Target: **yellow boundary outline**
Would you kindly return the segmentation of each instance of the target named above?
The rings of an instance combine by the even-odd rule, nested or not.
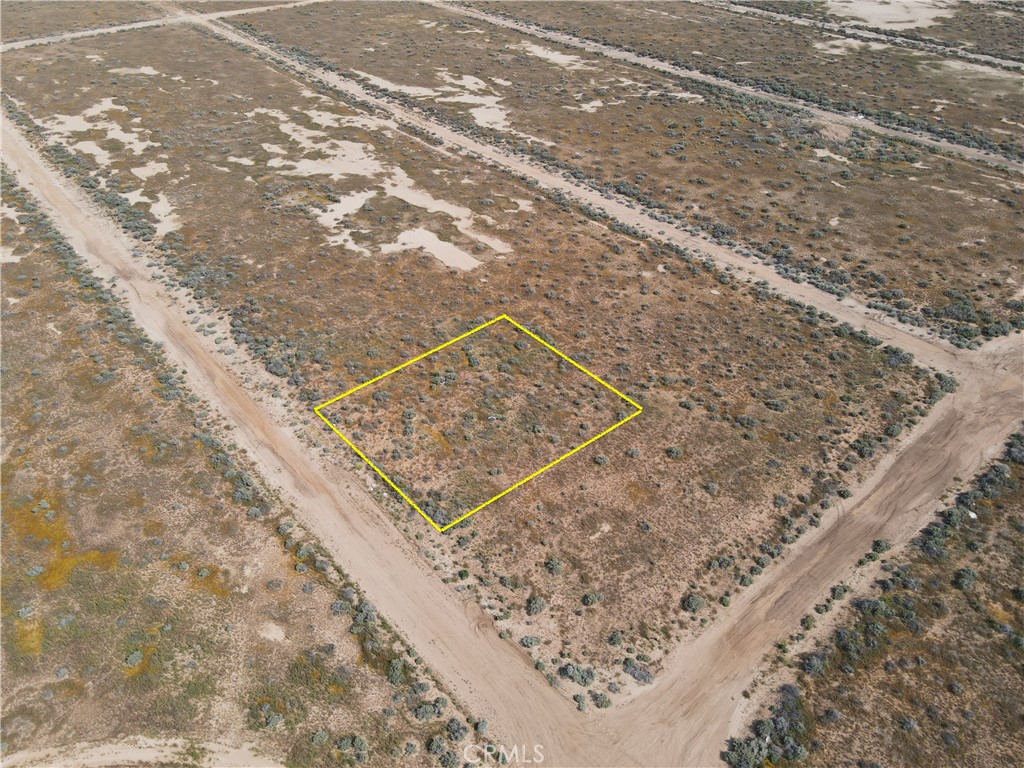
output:
[[[639,404],[507,315],[502,314],[392,369],[346,391],[314,408],[314,412],[369,466],[393,489],[439,532],[444,532],[525,484],[639,415],[643,409]],[[440,526],[426,513],[365,454],[322,413],[322,409],[450,346],[503,320],[508,322],[611,391],[634,407],[636,411],[513,485],[445,526]]]

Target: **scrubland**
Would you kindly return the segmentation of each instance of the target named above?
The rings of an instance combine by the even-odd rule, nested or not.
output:
[[[186,738],[181,763],[202,762],[204,741],[239,742],[290,766],[423,763],[426,752],[453,766],[466,739],[479,739],[487,728],[453,706],[412,649],[405,646],[308,533],[300,528],[184,380],[132,321],[111,286],[95,278],[13,177],[4,171],[2,217],[4,362],[2,367],[3,487],[3,741],[5,754],[140,736]],[[217,316],[205,310],[197,316],[212,323]]]
[[[275,377],[310,443],[336,478],[362,464],[310,411],[316,405],[505,312],[642,404],[644,414],[442,536],[378,484],[379,498],[453,590],[473,594],[499,623],[500,630],[568,693],[603,708],[618,690],[652,681],[664,651],[719,612],[828,510],[956,382],[915,366],[911,357],[809,308],[785,301],[763,285],[744,283],[692,252],[648,242],[527,182],[401,128],[385,114],[300,81],[197,29],[167,27],[14,52],[4,61],[8,116],[32,134],[58,169],[81,187],[173,275],[171,285],[185,290],[216,313],[200,330],[240,344]],[[432,476],[424,491],[458,496],[494,471],[513,472],[468,448],[458,456],[465,475]],[[503,386],[504,406],[534,405],[545,370],[537,366]],[[542,422],[524,419],[501,445],[533,459],[531,443],[550,441]],[[586,414],[576,399],[563,422],[580,434],[596,434],[608,413]],[[404,425],[384,420],[377,426],[384,447]],[[412,451],[408,473],[423,470],[424,455]],[[364,417],[381,416],[370,392]],[[429,446],[444,453],[444,434]]]
[[[849,295],[903,322],[932,329],[961,346],[971,346],[1024,325],[1024,295],[1016,275],[1020,270],[1021,185],[1016,175],[956,158],[938,155],[862,130],[826,124],[756,98],[598,57],[464,17],[442,8],[351,3],[344,6],[318,5],[233,18],[232,23],[298,60],[348,74],[370,88],[466,134],[527,157],[648,210],[668,225],[682,226],[773,264],[780,273],[841,297]],[[660,30],[661,23],[637,5],[620,6],[629,23],[614,14],[615,4],[569,4],[562,20],[595,14],[616,29]],[[558,4],[533,4],[522,13],[543,23]],[[723,21],[714,36],[731,42],[733,30]],[[720,12],[684,3],[689,13]],[[807,72],[831,72],[831,65],[815,64]],[[982,111],[991,115],[1003,108],[988,104]]]
[[[686,67],[840,111],[865,114],[890,125],[909,128],[1013,158],[1021,158],[1021,102],[1014,97],[1018,75],[998,68],[973,64],[934,53],[849,38],[752,14],[739,14],[701,3],[667,2],[651,8],[639,3],[499,3],[481,5],[482,10],[498,10],[519,18],[676,63]],[[1012,28],[998,27],[1005,45],[1012,45]]]
[[[106,2],[102,0],[74,0],[56,3],[45,0],[16,0],[12,2],[5,2],[0,10],[4,43],[67,32],[75,32],[156,18],[164,14],[159,8],[147,3],[130,0],[119,2]]]
[[[1020,62],[1022,58],[1019,42],[1024,36],[1024,19],[1017,4],[1000,0],[985,3],[967,2],[931,6],[927,15],[918,14],[915,20],[928,23],[911,24],[887,22],[884,5],[876,10],[884,18],[859,17],[858,8],[838,2],[830,3],[817,0],[740,0],[740,4],[754,8],[821,21],[837,22],[858,29],[864,29],[887,35],[897,43],[905,42],[934,44],[954,52],[960,50]],[[914,18],[913,12],[904,14],[904,18]]]
[[[465,515],[582,444],[608,430],[637,411],[628,401],[507,321],[502,320],[320,410],[434,522],[442,527]],[[599,455],[594,461],[608,463],[608,457]]]
[[[787,661],[799,672],[795,684],[786,684],[763,718],[752,724],[753,736],[731,740],[723,759],[732,766],[775,765],[1012,765],[1018,759],[1024,696],[1020,673],[1024,658],[1024,589],[1019,582],[1024,551],[1024,434],[1013,435],[1003,460],[986,469],[905,551],[888,550],[888,542],[878,541],[866,559],[883,560],[881,577],[867,590],[840,603],[837,628],[815,648]],[[815,616],[807,616],[804,629],[812,626]]]

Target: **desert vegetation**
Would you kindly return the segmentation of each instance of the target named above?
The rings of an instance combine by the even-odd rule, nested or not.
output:
[[[2,548],[4,605],[2,613],[3,741],[5,754],[138,735],[175,737],[194,744],[181,759],[201,761],[204,740],[237,740],[292,766],[401,763],[457,765],[461,741],[484,738],[482,726],[452,704],[412,649],[406,646],[310,535],[302,529],[230,441],[230,434],[192,393],[182,375],[132,321],[112,286],[93,275],[13,176],[4,169],[2,209],[4,362],[2,368],[3,483]]]
[[[927,152],[864,130],[824,125],[789,109],[719,87],[665,76],[636,66],[603,59],[546,41],[526,42],[522,35],[438,8],[347,4],[345,26],[334,24],[341,10],[328,4],[234,18],[234,25],[302,62],[351,76],[365,86],[466,134],[487,141],[645,209],[664,224],[703,235],[773,265],[782,274],[841,297],[850,296],[905,323],[931,328],[960,346],[974,346],[1024,325],[1024,307],[1014,273],[1021,268],[1019,242],[1021,185],[1014,174]],[[602,3],[591,12],[607,17],[616,6]],[[544,15],[556,5],[530,6],[525,12]],[[571,3],[570,19],[591,6]],[[625,6],[622,13],[640,13],[640,6]],[[488,76],[498,64],[504,77]]]
[[[912,356],[716,267],[695,251],[645,241],[516,177],[452,153],[389,124],[385,117],[318,84],[302,87],[272,66],[251,66],[252,54],[188,27],[167,27],[11,53],[5,63],[6,109],[69,181],[87,191],[139,245],[139,255],[167,268],[167,287],[188,294],[211,312],[195,320],[199,331],[251,354],[279,384],[267,394],[288,403],[296,430],[332,465],[338,482],[350,469],[374,483],[359,459],[310,413],[316,405],[506,311],[645,407],[641,416],[441,538],[379,483],[379,498],[450,588],[473,595],[517,646],[562,690],[601,707],[620,689],[653,681],[664,650],[717,615],[842,498],[867,469],[957,383],[915,365]],[[407,426],[445,453],[417,391],[376,400],[360,403],[388,451]],[[587,390],[564,414],[572,435],[595,434],[612,414],[609,400]],[[450,269],[437,242],[423,249],[402,238],[422,228],[478,263]],[[541,432],[518,431],[516,449],[551,451],[552,422],[537,419]],[[463,464],[495,484],[517,468],[482,461],[467,446]],[[435,474],[424,490],[451,495],[478,480]],[[555,379],[525,405],[546,407],[561,373]],[[473,350],[459,349],[459,366],[470,366]],[[475,435],[491,412],[480,411],[471,429]]]
[[[105,2],[101,0],[71,0],[67,2],[54,3],[43,0],[17,0],[4,3],[0,15],[3,28],[3,43],[11,42],[67,32],[76,32],[155,18],[164,14],[159,8],[149,3],[130,0],[122,2]]]
[[[784,685],[765,717],[752,724],[753,735],[731,740],[722,758],[731,766],[787,765],[976,764],[1012,764],[1016,757],[1022,718],[1020,670],[1024,657],[1024,593],[1020,581],[1024,542],[1024,433],[1012,436],[1003,459],[986,470],[903,551],[888,551],[887,542],[876,542],[869,559],[883,559],[881,576],[866,593],[849,597],[836,629],[813,649],[788,660],[796,672],[796,682]],[[806,617],[803,628],[813,625],[813,617]]]
[[[884,35],[896,43],[924,44],[954,52],[961,50],[1016,62],[1024,61],[1018,42],[1024,35],[1024,19],[1015,3],[998,0],[986,3],[965,2],[953,4],[942,8],[924,24],[918,25],[881,26],[875,21],[841,13],[844,9],[840,6],[819,1],[740,0],[741,5],[787,15],[794,15],[812,20],[842,23],[853,31],[865,30]]]
[[[826,33],[818,29],[700,3],[676,2],[659,4],[657,10],[633,3],[543,3],[496,3],[497,11],[682,66],[837,111],[867,115],[888,125],[910,129],[1020,160],[1022,149],[1019,130],[1013,130],[1019,119],[1020,104],[1012,98],[1015,74],[996,67],[973,64],[939,54]],[[1000,25],[989,28],[1008,46],[1013,44],[1013,26]],[[762,56],[750,56],[752,50],[763,51]],[[963,98],[966,91],[976,98]]]
[[[447,525],[636,412],[634,406],[504,319],[467,338],[330,405],[321,411],[439,526]],[[592,459],[601,466],[609,459],[600,453]]]

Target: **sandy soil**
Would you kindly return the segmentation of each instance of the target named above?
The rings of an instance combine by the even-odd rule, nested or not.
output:
[[[790,630],[830,585],[844,579],[874,537],[904,542],[931,517],[937,500],[955,476],[972,474],[999,450],[1003,438],[1018,425],[1023,408],[1021,336],[998,340],[979,352],[961,353],[868,314],[864,308],[781,278],[774,271],[670,228],[661,238],[691,247],[696,245],[789,295],[817,306],[914,353],[921,362],[956,372],[963,383],[862,485],[841,514],[829,515],[823,528],[801,539],[788,556],[788,567],[773,569],[738,598],[731,610],[696,641],[676,650],[657,684],[610,710],[583,717],[537,673],[511,644],[499,639],[491,621],[472,600],[462,600],[439,582],[353,477],[321,473],[314,456],[284,424],[255,399],[208,341],[189,329],[181,302],[149,279],[126,237],[44,164],[14,128],[3,125],[3,156],[80,253],[104,278],[117,275],[137,321],[152,338],[165,344],[169,359],[187,369],[192,388],[236,425],[235,438],[348,572],[472,712],[491,721],[496,740],[509,744],[543,744],[547,765],[713,764],[726,736],[741,723],[740,694],[766,651]],[[386,108],[402,120],[428,128],[447,141],[609,211],[618,219],[653,233],[663,225],[628,206],[470,140],[368,94],[340,77],[335,85]],[[226,37],[252,45],[251,40],[217,27]],[[262,46],[252,46],[280,61],[281,57]]]
[[[184,751],[192,746],[184,740],[160,740],[138,737],[129,740],[104,744],[80,744],[66,748],[17,753],[4,760],[5,768],[53,767],[58,765],[62,768],[98,768],[102,766],[149,766],[157,764],[181,764]],[[203,752],[203,759],[198,763],[207,768],[277,768],[278,763],[255,752],[248,746],[234,747],[216,743],[193,745]]]
[[[71,40],[117,32],[191,21],[194,15],[178,12],[163,17],[136,22],[73,32],[68,32],[12,42],[0,45],[0,53],[21,48],[63,42]],[[230,10],[224,10],[202,15],[212,18],[225,18],[241,14],[257,13],[322,2],[325,0],[294,0],[294,1],[258,7],[242,7]]]
[[[853,128],[868,129],[876,133],[934,148],[940,151],[987,163],[1019,173],[1024,173],[1024,163],[1009,160],[954,143],[884,126],[866,117],[855,117],[832,112],[798,100],[764,92],[755,88],[739,85],[729,80],[665,63],[656,59],[631,53],[621,49],[575,37],[566,33],[548,30],[500,17],[479,9],[453,5],[437,0],[426,0],[444,7],[449,11],[538,38],[548,40],[668,74],[708,83],[786,106],[800,109],[829,125],[841,125]]]
[[[854,40],[871,40],[883,45],[897,45],[936,52],[941,50],[944,55],[954,56],[983,64],[994,64],[1024,71],[1024,64],[1000,57],[968,51],[961,48],[955,49],[939,49],[939,47],[904,37],[892,37],[861,29],[851,30],[847,23],[838,24],[818,19],[811,19],[732,3],[727,0],[702,0],[711,5],[725,7],[734,12],[761,16],[784,21],[802,26],[808,26],[841,34],[855,34]],[[891,29],[904,29],[907,27],[888,26],[876,23],[877,27]],[[832,8],[833,12],[843,7],[836,2]],[[848,10],[853,11],[855,7],[851,4]],[[853,24],[862,20],[854,19]],[[843,12],[839,15],[849,15]]]
[[[497,164],[515,174],[531,177],[541,188],[558,191],[572,199],[608,213],[613,219],[633,227],[656,240],[704,252],[722,265],[732,270],[735,276],[753,281],[763,280],[784,295],[813,306],[870,333],[880,339],[914,354],[919,363],[946,370],[955,370],[955,357],[952,346],[930,339],[928,331],[902,324],[881,312],[869,309],[851,296],[841,300],[808,284],[796,283],[783,278],[770,266],[739,254],[704,237],[656,220],[631,201],[588,187],[565,174],[554,173],[520,156],[515,156],[455,131],[417,112],[367,91],[354,81],[306,66],[278,53],[272,48],[230,27],[202,18],[198,23],[232,42],[248,46],[267,58],[308,79],[322,82],[390,113],[396,121],[425,130],[443,140],[447,146],[461,150],[480,160]]]

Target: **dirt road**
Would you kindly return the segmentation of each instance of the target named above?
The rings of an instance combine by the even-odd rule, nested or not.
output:
[[[148,270],[130,254],[134,244],[81,194],[52,171],[6,120],[2,129],[4,162],[18,174],[19,181],[39,202],[81,257],[103,278],[116,277],[136,321],[152,340],[163,342],[168,359],[188,371],[187,385],[235,426],[232,437],[256,464],[268,483],[280,490],[307,528],[314,532],[340,565],[475,716],[488,719],[496,736],[509,744],[520,743],[519,734],[545,734],[545,746],[582,737],[585,721],[572,717],[573,705],[552,689],[524,654],[499,638],[491,620],[471,597],[464,600],[442,584],[358,482],[322,467],[289,428],[254,399],[211,342],[188,326],[187,304],[148,278]],[[553,732],[548,729],[558,720],[563,720]],[[525,708],[514,702],[531,702]]]
[[[1009,68],[1019,71],[1024,70],[1024,63],[992,55],[973,52],[963,47],[952,47],[900,35],[887,35],[864,28],[865,22],[855,18],[844,22],[832,22],[820,17],[811,18],[789,13],[742,5],[726,0],[696,0],[696,2],[743,15],[757,16],[769,19],[831,32],[857,40],[877,42],[892,47],[903,47],[915,50],[922,50],[942,56],[957,58],[996,68]]]
[[[23,48],[60,43],[78,39],[184,22],[193,20],[196,14],[182,12],[175,14],[170,14],[152,19],[72,32],[64,32],[36,38],[14,41],[0,45],[0,53]],[[237,15],[258,13],[322,2],[326,0],[293,0],[288,2],[258,7],[251,7],[220,11],[202,15],[213,19],[226,18]]]
[[[475,8],[451,4],[442,0],[423,0],[458,14],[534,37],[580,49],[612,59],[626,62],[666,74],[706,83],[806,112],[828,125],[839,125],[854,129],[867,130],[886,136],[919,144],[946,153],[985,163],[1018,173],[1024,173],[1024,163],[1012,160],[984,151],[914,132],[892,128],[872,120],[866,116],[856,117],[824,109],[800,100],[771,93],[691,69],[673,65],[652,57],[635,54],[620,48],[591,41],[567,33],[554,31]]]
[[[828,515],[822,528],[802,538],[786,557],[738,597],[731,608],[699,639],[676,650],[656,684],[611,710],[584,716],[552,688],[512,644],[499,639],[491,622],[473,600],[463,600],[441,583],[358,483],[339,471],[318,466],[318,457],[249,392],[210,341],[187,326],[186,302],[162,289],[131,254],[133,244],[75,188],[68,187],[9,124],[3,126],[3,157],[77,250],[102,278],[117,275],[135,318],[151,338],[164,343],[169,359],[187,370],[189,386],[236,427],[233,436],[331,554],[471,712],[491,721],[496,739],[508,745],[544,745],[545,765],[712,765],[733,724],[737,698],[765,652],[789,632],[826,589],[847,576],[854,561],[877,537],[902,542],[930,518],[935,503],[956,476],[969,476],[999,450],[1003,438],[1019,424],[1024,403],[1021,336],[1001,340],[978,352],[962,353],[871,316],[865,309],[784,279],[762,265],[743,261],[741,267],[776,287],[913,352],[921,362],[957,372],[963,382],[866,481],[840,513]],[[525,163],[513,163],[498,153],[362,91],[339,77],[346,91],[379,104],[397,116],[439,134],[446,142],[472,150],[558,190],[574,187],[560,177]],[[627,206],[582,189],[577,199],[596,200],[620,220],[656,234],[664,225]],[[695,238],[668,228],[662,238],[693,247]],[[742,258],[723,248],[722,260]],[[260,51],[280,61],[281,56],[263,46]],[[701,249],[712,252],[711,244],[699,240]]]
[[[52,768],[58,765],[62,768],[101,768],[105,766],[143,766],[193,764],[185,757],[186,750],[201,752],[203,756],[198,765],[208,768],[279,768],[280,763],[260,755],[249,746],[235,747],[216,743],[190,744],[183,739],[161,740],[138,737],[122,741],[100,744],[83,743],[67,747],[17,753],[3,759],[4,768]]]
[[[840,299],[809,284],[788,280],[762,261],[745,257],[725,246],[718,245],[705,237],[694,235],[684,228],[658,221],[630,200],[588,187],[569,176],[552,172],[538,164],[467,136],[398,103],[378,96],[353,80],[308,66],[229,26],[203,17],[194,17],[195,23],[228,40],[253,49],[268,59],[310,81],[320,81],[354,98],[368,103],[391,114],[394,120],[434,134],[448,145],[479,156],[485,161],[499,165],[517,176],[529,176],[543,189],[555,190],[576,201],[604,211],[617,221],[628,225],[656,240],[704,252],[722,265],[730,267],[736,276],[766,283],[785,296],[815,307],[914,354],[918,362],[946,370],[955,370],[958,364],[954,348],[931,337],[928,331],[900,323],[881,312],[870,309],[852,297]]]

